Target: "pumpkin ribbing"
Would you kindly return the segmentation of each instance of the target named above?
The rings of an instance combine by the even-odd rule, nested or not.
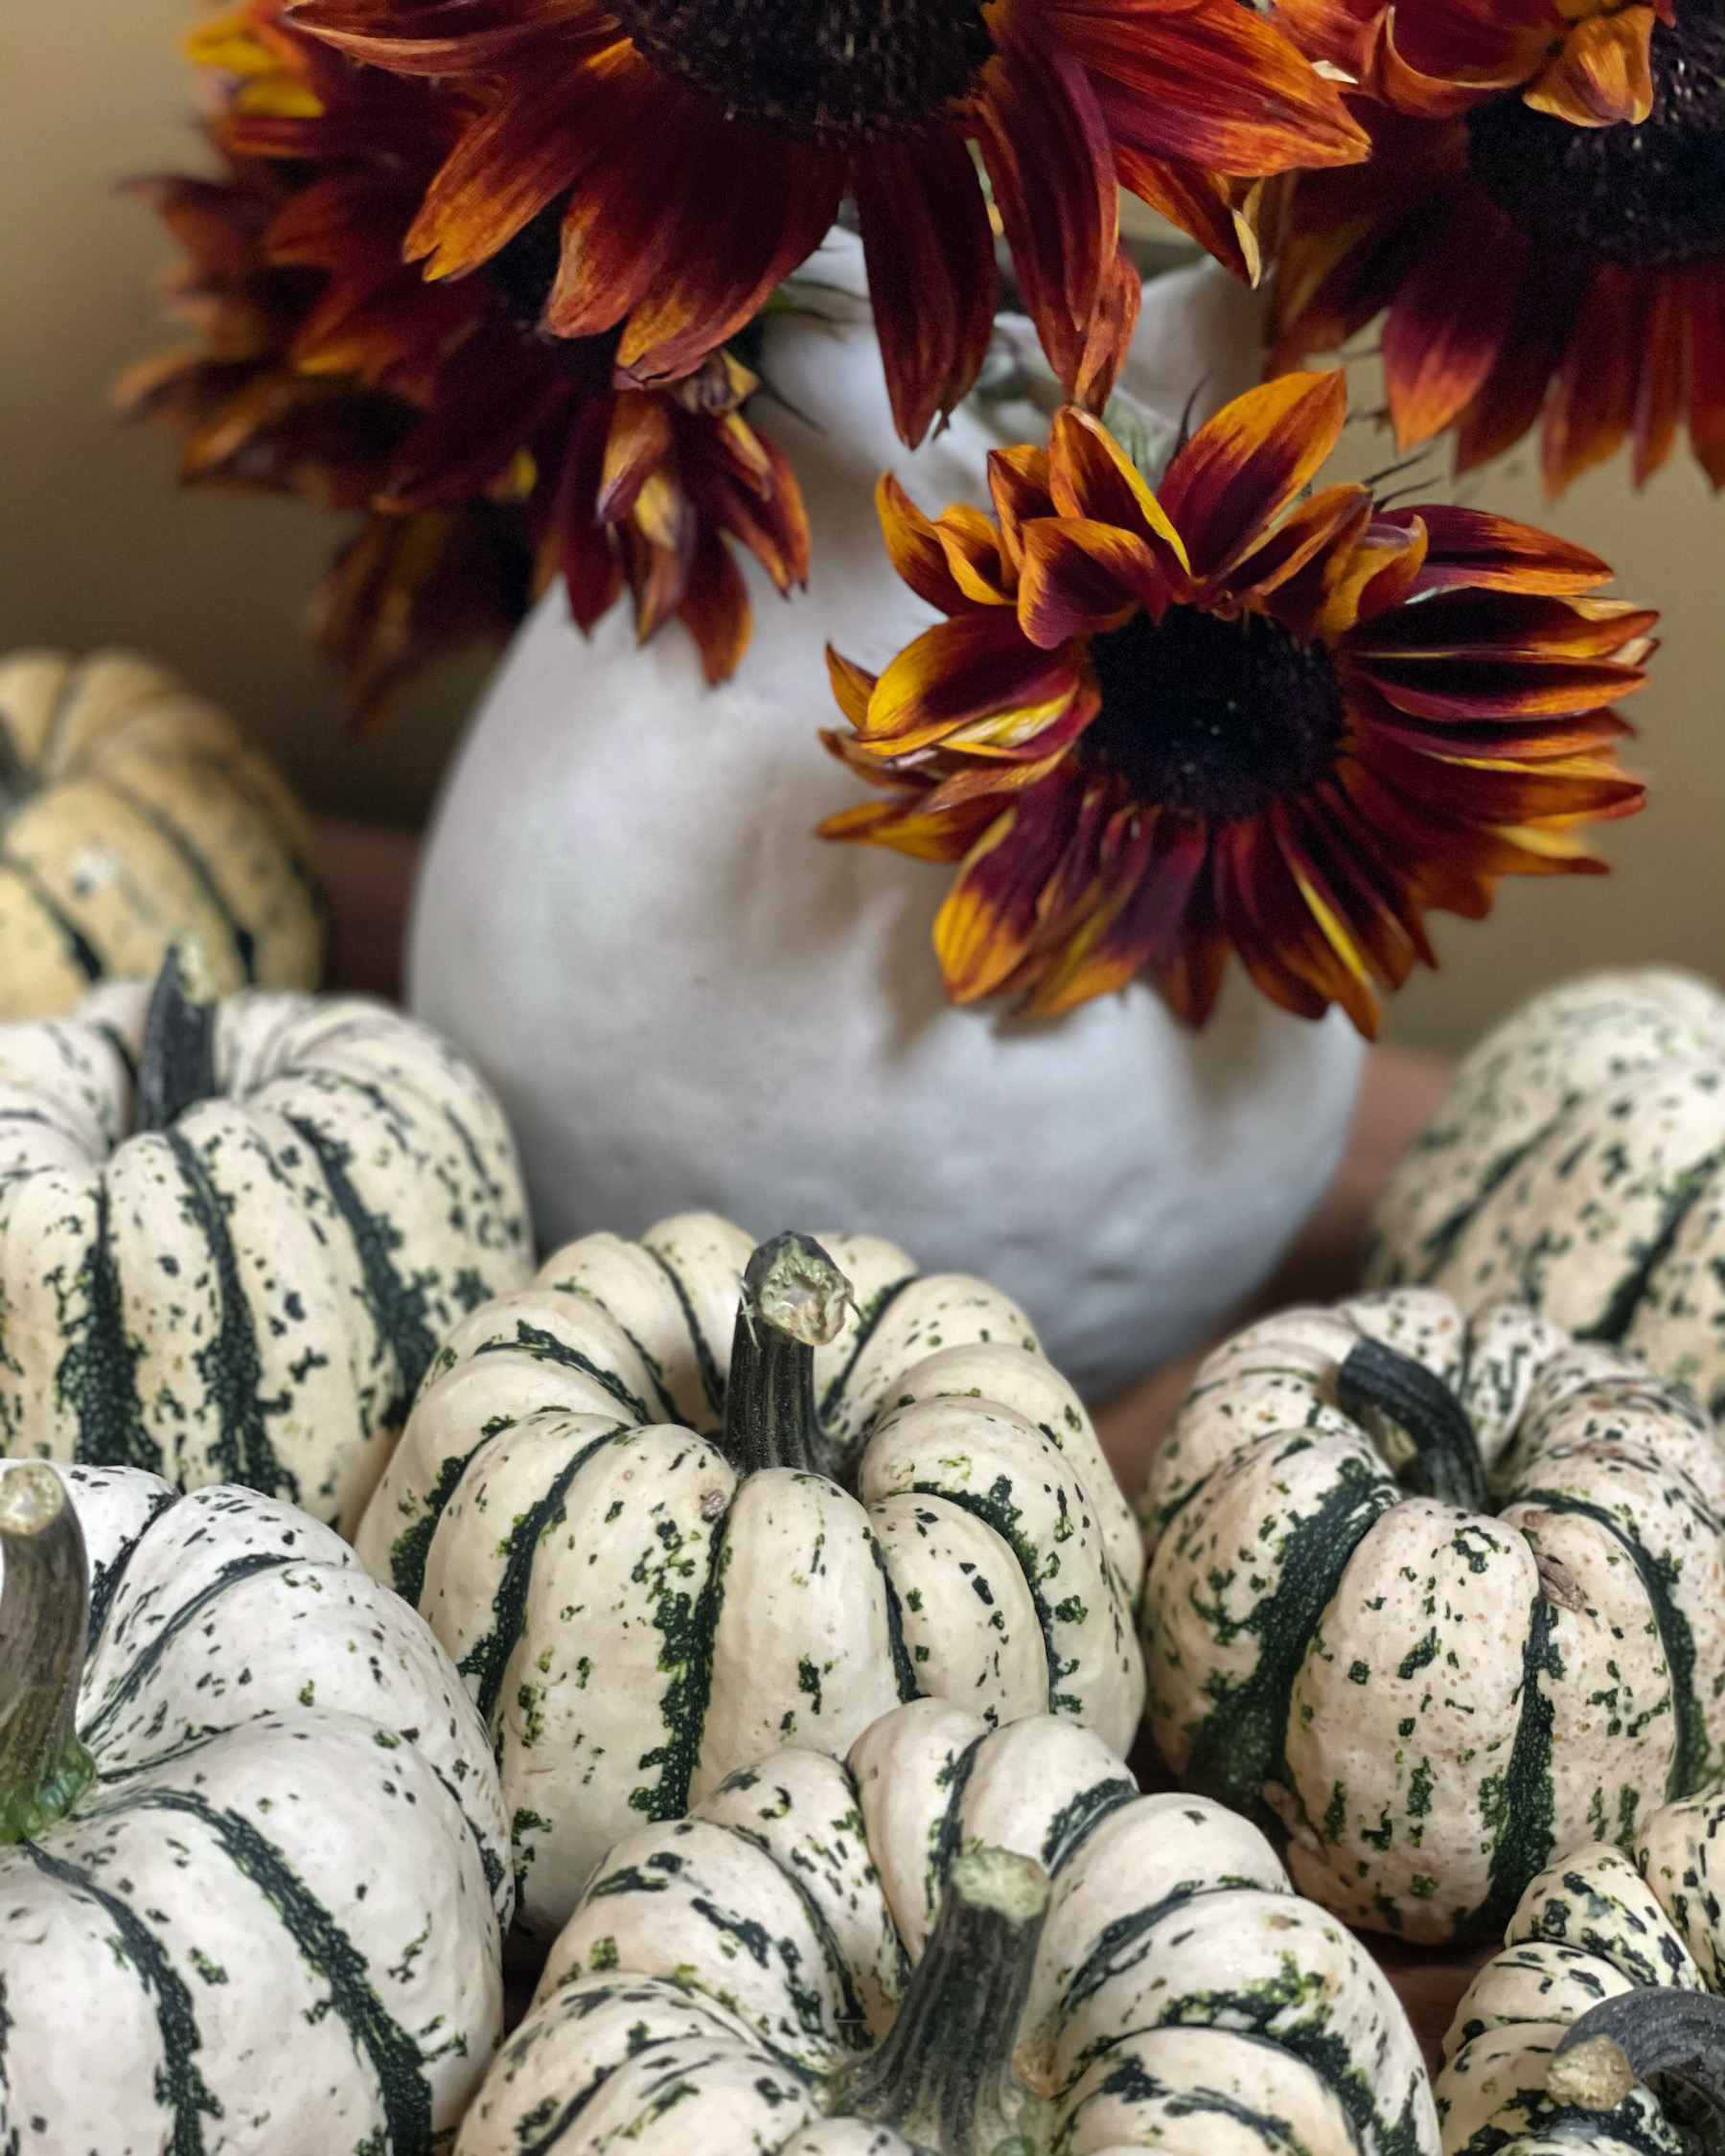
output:
[[[0,1654],[6,1669],[7,1697],[0,1697],[0,1844],[34,1839],[44,1826],[69,1810],[94,1775],[94,1764],[74,1728],[74,1710],[84,1652],[89,1598],[88,1565],[77,1515],[53,1469],[32,1461],[0,1474],[0,1551],[4,1557],[4,1587],[0,1594]]]

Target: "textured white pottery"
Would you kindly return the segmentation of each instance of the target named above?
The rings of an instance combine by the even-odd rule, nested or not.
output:
[[[822,318],[783,317],[771,327],[762,371],[781,401],[761,413],[799,472],[814,528],[814,570],[807,591],[782,602],[749,561],[756,634],[735,680],[709,691],[680,623],[640,651],[624,606],[583,641],[557,585],[521,629],[447,780],[422,872],[409,947],[411,1007],[477,1058],[513,1115],[543,1245],[599,1227],[632,1234],[672,1211],[709,1206],[760,1232],[846,1227],[900,1240],[925,1267],[978,1272],[1023,1301],[1053,1359],[1093,1398],[1188,1342],[1264,1275],[1325,1184],[1342,1146],[1362,1049],[1339,1012],[1315,1026],[1277,1011],[1234,969],[1212,1025],[1193,1037],[1142,982],[1053,1022],[945,1004],[929,938],[950,870],[812,837],[816,822],[864,791],[818,744],[816,728],[839,724],[821,656],[827,640],[877,669],[933,617],[886,563],[871,497],[877,473],[891,467],[925,509],[985,496],[984,455],[1000,435],[968,407],[915,455],[893,437],[854,244],[838,235],[812,264]],[[1251,380],[1255,367],[1253,302],[1209,266],[1153,282],[1127,386],[1174,420],[1193,387],[1203,412]],[[1015,439],[1034,416],[1013,406]]]

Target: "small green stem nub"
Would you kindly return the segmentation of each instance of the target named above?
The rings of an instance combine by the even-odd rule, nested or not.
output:
[[[726,1396],[725,1452],[740,1473],[750,1474],[771,1466],[813,1471],[819,1435],[814,1382],[814,1348],[837,1339],[853,1297],[851,1285],[822,1247],[808,1236],[787,1232],[758,1246],[746,1270],[735,1330]]]
[[[1013,2080],[1011,2062],[1049,1899],[1049,1879],[1039,1863],[1005,1849],[974,1846],[953,1861],[937,1916],[890,2032],[877,2050],[842,2072],[835,2090],[834,2111],[892,2128],[908,2141],[944,2156],[1002,2156],[1033,2145],[1021,2122],[1027,2095]]]
[[[93,1761],[76,1735],[74,1713],[85,1650],[88,1611],[88,1560],[77,1512],[59,1477],[45,1463],[31,1460],[0,1469],[0,1552],[5,1568],[0,1602],[0,1845],[31,1839],[69,1809],[93,1777]]]
[[[1665,2091],[1683,2094],[1683,2121],[1697,2156],[1725,2156],[1725,1997],[1655,1985],[1604,2001],[1576,2019],[1558,2045],[1548,2072],[1546,2094],[1554,2102],[1596,2113],[1616,2110],[1636,2083],[1657,2078]]]
[[[177,944],[168,951],[150,998],[139,1063],[137,1088],[137,1129],[145,1132],[166,1130],[190,1107],[219,1092],[215,1067],[216,1004],[193,1002],[187,995]]]
[[[1341,1407],[1353,1415],[1374,1411],[1394,1422],[1414,1444],[1418,1459],[1401,1478],[1413,1489],[1465,1510],[1479,1512],[1488,1508],[1486,1474],[1473,1429],[1462,1404],[1446,1384],[1426,1366],[1377,1341],[1364,1338],[1351,1349],[1338,1368],[1335,1387]]]

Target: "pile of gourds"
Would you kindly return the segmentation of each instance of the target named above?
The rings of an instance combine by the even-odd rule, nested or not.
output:
[[[678,2150],[714,2156],[1078,2156],[1148,2145],[1181,2156],[1488,2156],[1510,2142],[1681,2151],[1725,2127],[1724,1939],[1725,1757],[1725,1451],[1694,1394],[1628,1352],[1670,1334],[1574,1325],[1577,1293],[1482,1263],[1254,1323],[1208,1357],[1158,1456],[1135,1521],[1081,1403],[1008,1297],[863,1234],[750,1236],[705,1213],[568,1244],[538,1271],[510,1131],[472,1066],[426,1029],[375,1003],[256,989],[200,1002],[172,954],[154,983],[102,986],[69,1016],[0,1027],[0,2149],[25,2156]],[[1596,1086],[1693,1090],[1710,1009],[1660,981],[1600,990],[1665,1045],[1600,1077],[1574,991],[1530,1078],[1488,1043],[1434,1128],[1456,1132],[1495,1098],[1525,1124],[1513,1166],[1475,1147],[1473,1223],[1561,1127],[1572,1157]],[[1436,2099],[1405,2014],[1357,1931],[1461,1942],[1509,1936],[1462,2006]],[[1434,1231],[1409,1167],[1389,1199],[1380,1249],[1477,1247],[1484,1229]],[[1693,1173],[1631,1268],[1644,1284],[1701,1226]],[[1142,1796],[1125,1761],[1143,1711],[1184,1793]],[[1598,1288],[1602,1167],[1575,1239]],[[1449,1221],[1459,1221],[1460,1139],[1433,1140]],[[505,2042],[505,1963],[539,1986]]]

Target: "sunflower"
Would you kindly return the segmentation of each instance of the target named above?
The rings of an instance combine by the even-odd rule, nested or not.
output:
[[[564,342],[540,335],[520,291],[537,274],[530,234],[482,279],[430,286],[402,261],[402,238],[460,124],[454,104],[426,84],[354,65],[281,22],[277,0],[257,0],[199,31],[193,51],[222,83],[211,129],[226,169],[217,180],[173,176],[136,183],[189,253],[171,302],[197,330],[196,343],[136,367],[116,389],[122,410],[172,424],[183,435],[182,474],[191,485],[292,493],[329,507],[369,510],[310,604],[318,646],[344,673],[360,723],[376,723],[404,682],[434,657],[516,626],[536,589],[561,573],[578,624],[588,631],[628,586],[643,641],[676,612],[695,635],[709,680],[726,677],[748,642],[750,601],[726,537],[754,552],[782,592],[807,575],[808,535],[799,492],[782,453],[741,411],[755,378],[726,352],[711,355],[686,378],[652,392],[613,387],[615,335]]]
[[[294,18],[356,57],[444,81],[472,104],[458,144],[430,185],[407,243],[434,279],[460,277],[493,259],[539,218],[556,221],[559,260],[542,321],[564,337],[620,329],[619,365],[645,387],[683,373],[740,328],[819,242],[846,195],[855,200],[896,425],[912,444],[972,386],[987,349],[997,287],[990,213],[970,149],[976,144],[1026,308],[1070,395],[1100,401],[1130,337],[1139,286],[1118,247],[1116,178],[1242,269],[1253,265],[1248,179],[1292,168],[1356,160],[1366,146],[1332,84],[1269,21],[1231,0],[305,0]]]
[[[1372,161],[1355,172],[1305,173],[1292,183],[1272,302],[1273,366],[1295,366],[1309,353],[1334,350],[1387,308],[1382,355],[1396,440],[1410,448],[1455,425],[1459,471],[1497,455],[1538,423],[1548,493],[1631,440],[1637,484],[1665,462],[1685,415],[1694,454],[1715,487],[1725,484],[1725,7],[1717,0],[1670,0],[1613,7],[1590,0],[1400,0],[1392,10],[1364,0],[1281,0],[1278,15],[1315,56],[1359,82],[1351,103],[1372,136]]]
[[[1654,613],[1589,594],[1611,574],[1593,555],[1526,525],[1458,506],[1382,511],[1363,486],[1341,483],[1305,494],[1346,419],[1345,382],[1335,371],[1287,376],[1239,397],[1182,447],[1155,493],[1096,419],[1070,406],[1056,416],[1049,447],[994,451],[988,475],[995,516],[959,506],[930,521],[887,476],[877,497],[888,550],[902,578],[949,618],[921,634],[877,677],[830,654],[833,687],[853,732],[824,737],[836,755],[892,795],[831,817],[821,833],[962,865],[934,923],[934,947],[953,1000],[1015,995],[1028,1015],[1054,1015],[1150,970],[1187,1023],[1208,1018],[1231,949],[1271,999],[1310,1019],[1337,1001],[1369,1037],[1385,992],[1432,956],[1422,919],[1432,907],[1483,917],[1499,875],[1600,870],[1579,848],[1576,824],[1638,809],[1644,790],[1618,768],[1612,744],[1628,729],[1604,705],[1641,684]]]

